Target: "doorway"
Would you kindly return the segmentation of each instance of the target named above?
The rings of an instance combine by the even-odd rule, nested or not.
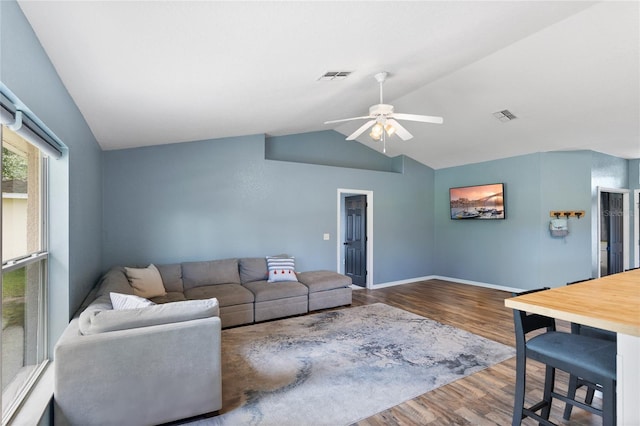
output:
[[[628,190],[603,189],[599,189],[599,239],[599,275],[600,277],[621,272],[628,268],[628,252],[627,254],[629,225],[627,213],[629,204],[628,197]]]
[[[366,195],[353,195],[345,197],[345,215],[344,240],[343,245],[345,246],[344,255],[345,274],[351,278],[354,285],[366,287],[366,278],[367,274],[366,263]]]
[[[338,189],[338,220],[337,243],[337,255],[338,271],[350,277],[353,284],[365,288],[372,288],[373,282],[372,260],[373,248],[373,219],[372,215],[373,191],[342,189]]]

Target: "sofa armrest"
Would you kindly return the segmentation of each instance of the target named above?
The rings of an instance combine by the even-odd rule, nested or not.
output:
[[[221,406],[221,324],[219,316],[202,319],[81,336],[78,330],[78,318],[72,321],[54,349],[55,369],[54,399],[55,403],[55,424],[109,425],[134,424],[143,425],[164,423],[218,410]]]

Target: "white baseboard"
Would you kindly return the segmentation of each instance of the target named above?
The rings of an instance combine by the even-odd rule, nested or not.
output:
[[[454,282],[464,284],[488,288],[511,292],[516,292],[516,293],[524,291],[524,289],[497,285],[493,284],[461,279],[435,275],[429,275],[431,276],[426,276],[378,284],[373,285],[372,289],[376,289],[424,281],[435,279]],[[355,287],[362,289],[362,287]]]
[[[422,277],[419,277],[402,280],[389,282],[385,283],[374,284],[371,289],[376,289],[394,286],[412,283],[428,280],[437,278],[435,277],[437,276],[426,276]]]

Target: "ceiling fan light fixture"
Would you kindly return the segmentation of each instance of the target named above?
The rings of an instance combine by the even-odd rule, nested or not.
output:
[[[386,124],[384,127],[385,130],[388,136],[392,136],[396,131],[395,127],[394,126],[390,124]]]
[[[377,141],[380,140],[385,129],[382,124],[378,122],[372,128],[370,134],[369,134],[371,138]]]

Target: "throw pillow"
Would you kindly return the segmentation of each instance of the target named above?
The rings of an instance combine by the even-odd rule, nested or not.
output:
[[[134,309],[149,306],[155,305],[155,303],[149,300],[135,295],[131,295],[112,292],[110,292],[110,299],[114,310]]]
[[[166,291],[160,274],[157,268],[152,263],[146,268],[133,268],[125,267],[125,272],[135,295],[149,299],[154,297],[166,295]]]
[[[273,282],[293,281],[297,281],[297,277],[295,273],[295,257],[277,257],[267,256],[268,282],[275,283]]]

